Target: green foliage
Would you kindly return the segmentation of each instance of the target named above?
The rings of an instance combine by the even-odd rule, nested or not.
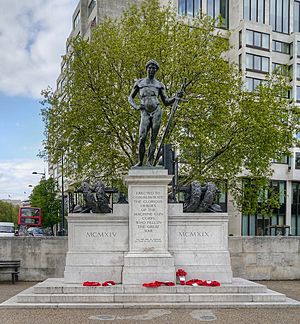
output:
[[[18,214],[19,206],[15,206],[12,204],[8,202],[2,201],[0,199],[0,221],[3,222],[13,222],[16,226],[18,222]]]
[[[65,71],[65,86],[62,92],[53,93],[48,89],[44,91],[45,103],[50,105],[44,109],[43,114],[46,125],[46,138],[45,149],[53,161],[57,162],[61,156],[61,151],[66,152],[66,173],[82,179],[101,175],[105,183],[121,183],[120,179],[137,160],[139,113],[133,110],[128,103],[127,99],[135,79],[145,77],[145,63],[153,57],[161,65],[156,77],[165,84],[168,95],[176,94],[185,76],[188,80],[185,96],[186,101],[180,103],[168,142],[172,143],[181,154],[180,160],[185,161],[180,170],[184,182],[194,179],[203,182],[212,179],[227,183],[228,188],[236,188],[234,195],[238,197],[240,192],[239,176],[245,168],[251,177],[264,178],[271,175],[270,161],[289,153],[289,147],[293,146],[298,116],[297,112],[283,96],[288,90],[288,84],[284,75],[274,74],[254,93],[245,92],[242,75],[235,64],[228,63],[224,54],[229,50],[228,35],[224,30],[218,32],[215,28],[217,22],[209,17],[197,17],[193,19],[181,18],[169,7],[161,8],[158,1],[143,1],[140,7],[133,6],[123,14],[119,20],[106,19],[94,29],[90,42],[77,37],[72,41],[73,55],[64,57],[68,67]],[[162,125],[159,136],[161,136],[171,108],[165,106]]]
[[[264,178],[243,178],[241,186],[241,194],[236,197],[238,205],[239,205],[244,215],[253,215],[257,214],[266,217],[272,217],[274,209],[280,208],[279,197],[281,195],[285,195],[285,192],[280,192],[274,188],[268,179]]]
[[[57,190],[58,190],[56,181],[52,178],[46,179],[42,178],[39,183],[39,184],[35,186],[29,198],[31,206],[38,207],[42,209],[42,221],[43,227],[51,227],[53,232],[53,226],[60,221],[60,215],[59,217],[61,206],[61,201],[57,197]]]

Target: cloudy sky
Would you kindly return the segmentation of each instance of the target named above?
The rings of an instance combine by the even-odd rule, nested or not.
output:
[[[56,79],[59,74],[61,55],[65,54],[65,42],[71,31],[72,21],[72,14],[79,0],[0,0],[0,131],[0,199],[26,199],[32,190],[27,185],[36,185],[41,177],[37,175],[32,175],[32,171],[43,172],[47,168],[47,164],[37,156],[43,139],[43,130],[44,126],[40,114],[40,92],[49,85],[55,89]]]

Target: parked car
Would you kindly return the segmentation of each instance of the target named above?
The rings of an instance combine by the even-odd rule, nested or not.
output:
[[[8,222],[0,222],[0,237],[12,237],[16,234],[15,233],[14,223]]]
[[[37,237],[46,236],[46,234],[43,228],[37,227],[31,227],[26,230],[26,236],[33,236]]]

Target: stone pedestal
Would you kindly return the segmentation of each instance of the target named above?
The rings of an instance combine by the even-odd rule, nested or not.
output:
[[[69,214],[68,219],[69,232],[68,239],[68,248],[64,278],[64,283],[81,283],[85,281],[103,281],[112,280],[125,286],[140,285],[145,282],[160,281],[175,281],[175,270],[182,268],[188,273],[187,279],[195,279],[216,280],[222,283],[232,283],[232,274],[228,244],[228,213],[183,213],[183,204],[167,204],[168,186],[172,177],[167,174],[167,170],[160,168],[145,168],[131,169],[124,180],[128,187],[128,194],[129,204],[120,205],[115,203],[112,214]]]
[[[122,277],[123,284],[128,285],[140,284],[156,280],[161,281],[175,281],[175,271],[174,260],[168,250],[168,185],[173,177],[167,174],[167,170],[160,168],[144,168],[134,168],[129,171],[129,175],[123,179],[128,186],[129,212],[129,250],[124,256],[124,265]]]
[[[232,283],[232,274],[230,254],[228,248],[228,213],[183,213],[183,206],[180,204],[169,204],[169,249],[174,256],[176,268],[183,268],[188,274],[188,279],[197,278],[208,280],[216,280],[222,283]]]
[[[122,283],[122,273],[124,252],[128,250],[128,205],[114,205],[114,209],[112,214],[69,214],[67,219],[69,232],[68,235],[68,250],[66,258],[66,263],[64,275],[64,283],[81,283],[85,281],[98,281],[103,282],[109,280],[113,280],[118,283]]]

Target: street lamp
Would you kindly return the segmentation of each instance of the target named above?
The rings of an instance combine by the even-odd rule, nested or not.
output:
[[[36,174],[37,175],[38,174],[43,176],[44,177],[45,177],[45,173],[42,173],[34,171],[33,170],[32,174]]]

